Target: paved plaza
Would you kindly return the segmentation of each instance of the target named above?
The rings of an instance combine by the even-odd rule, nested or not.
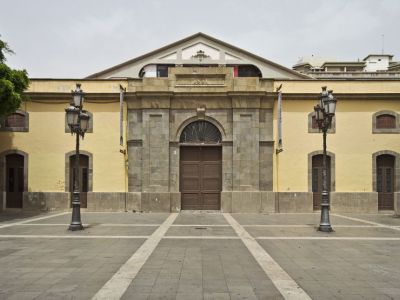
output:
[[[335,233],[321,233],[316,230],[320,214],[231,214],[215,212],[195,212],[185,211],[180,213],[82,213],[85,231],[71,232],[67,230],[71,215],[67,213],[52,213],[32,214],[12,212],[0,213],[0,299],[239,299],[400,299],[400,218],[389,214],[347,215],[331,214],[331,220]]]

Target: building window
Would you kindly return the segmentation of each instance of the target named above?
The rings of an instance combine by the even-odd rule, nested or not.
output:
[[[311,112],[308,116],[308,133],[320,133],[321,131],[319,129],[317,121],[316,122],[315,112]],[[336,117],[334,116],[332,120],[331,126],[328,130],[328,133],[335,133],[336,128]]]
[[[157,65],[157,77],[168,77],[168,70],[169,66],[167,65]]]
[[[241,65],[237,66],[233,66],[234,76],[235,77],[257,77],[261,78],[262,76],[261,72],[256,66],[250,65]],[[226,65],[229,66],[231,65]]]
[[[318,124],[316,118],[316,117],[314,114],[312,117],[312,129],[319,129]]]
[[[375,133],[400,133],[399,116],[400,115],[395,112],[391,111],[381,111],[374,114],[373,113],[372,124],[372,132]]]
[[[17,110],[16,112],[11,114],[6,117],[2,118],[0,121],[0,131],[4,131],[23,132],[28,132],[29,130],[29,115],[28,113],[21,110]]]
[[[392,128],[396,128],[396,117],[392,115],[386,114],[381,115],[377,116],[376,123],[376,128],[381,129]]]
[[[93,113],[86,111],[86,115],[87,114],[90,116],[88,128],[86,132],[87,133],[93,133]],[[71,131],[69,127],[67,121],[67,117],[65,113],[65,133],[71,133]]]

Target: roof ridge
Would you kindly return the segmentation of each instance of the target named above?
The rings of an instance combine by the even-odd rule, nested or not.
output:
[[[178,45],[191,40],[197,37],[203,37],[216,43],[235,50],[249,56],[289,73],[300,77],[304,79],[314,79],[306,75],[300,73],[287,67],[271,61],[260,56],[252,53],[248,51],[233,45],[201,32],[196,33],[179,40],[139,56],[119,64],[95,73],[90,75],[84,78],[88,79],[97,77],[127,65],[163,51],[167,49]]]

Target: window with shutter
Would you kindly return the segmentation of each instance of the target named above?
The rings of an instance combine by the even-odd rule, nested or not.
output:
[[[5,127],[11,128],[14,127],[24,127],[25,125],[25,117],[23,114],[17,113],[16,113],[9,115],[6,119],[5,123]]]
[[[0,119],[0,131],[26,132],[29,131],[29,115],[26,111],[19,110],[18,111]]]
[[[381,115],[377,116],[376,124],[376,128],[381,129],[392,128],[396,128],[396,117],[392,115],[386,114]]]
[[[399,115],[397,112],[393,111],[386,110],[382,110],[373,114],[372,123],[372,133],[378,134],[393,133],[400,133],[399,119]]]

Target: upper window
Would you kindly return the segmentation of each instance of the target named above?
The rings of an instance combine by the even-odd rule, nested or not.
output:
[[[316,117],[314,114],[312,117],[311,124],[312,122],[311,127],[313,129],[319,129],[318,124],[316,118]]]
[[[222,141],[222,137],[220,132],[218,128],[213,124],[207,121],[202,120],[200,121],[196,121],[189,124],[185,127],[181,134],[180,139],[180,143],[185,143],[206,144],[220,144]]]
[[[319,129],[318,124],[316,120],[315,112],[311,112],[308,116],[308,133],[317,133],[321,132]],[[336,124],[336,120],[335,115],[332,120],[331,125],[327,132],[330,133],[335,133]]]
[[[377,129],[392,128],[396,128],[396,117],[392,115],[386,114],[381,115],[377,116],[376,121],[376,127]]]
[[[29,115],[28,113],[21,110],[17,110],[17,111],[0,120],[0,130],[3,131],[26,132],[29,130]]]
[[[93,133],[93,114],[90,112],[86,111],[86,115],[87,113],[90,117],[87,131],[85,132],[88,133]],[[69,127],[67,121],[67,117],[65,113],[65,133],[70,133],[71,131]]]
[[[372,129],[373,133],[400,133],[399,119],[399,115],[395,112],[391,111],[381,111],[374,114],[373,117],[372,123],[373,123]]]

